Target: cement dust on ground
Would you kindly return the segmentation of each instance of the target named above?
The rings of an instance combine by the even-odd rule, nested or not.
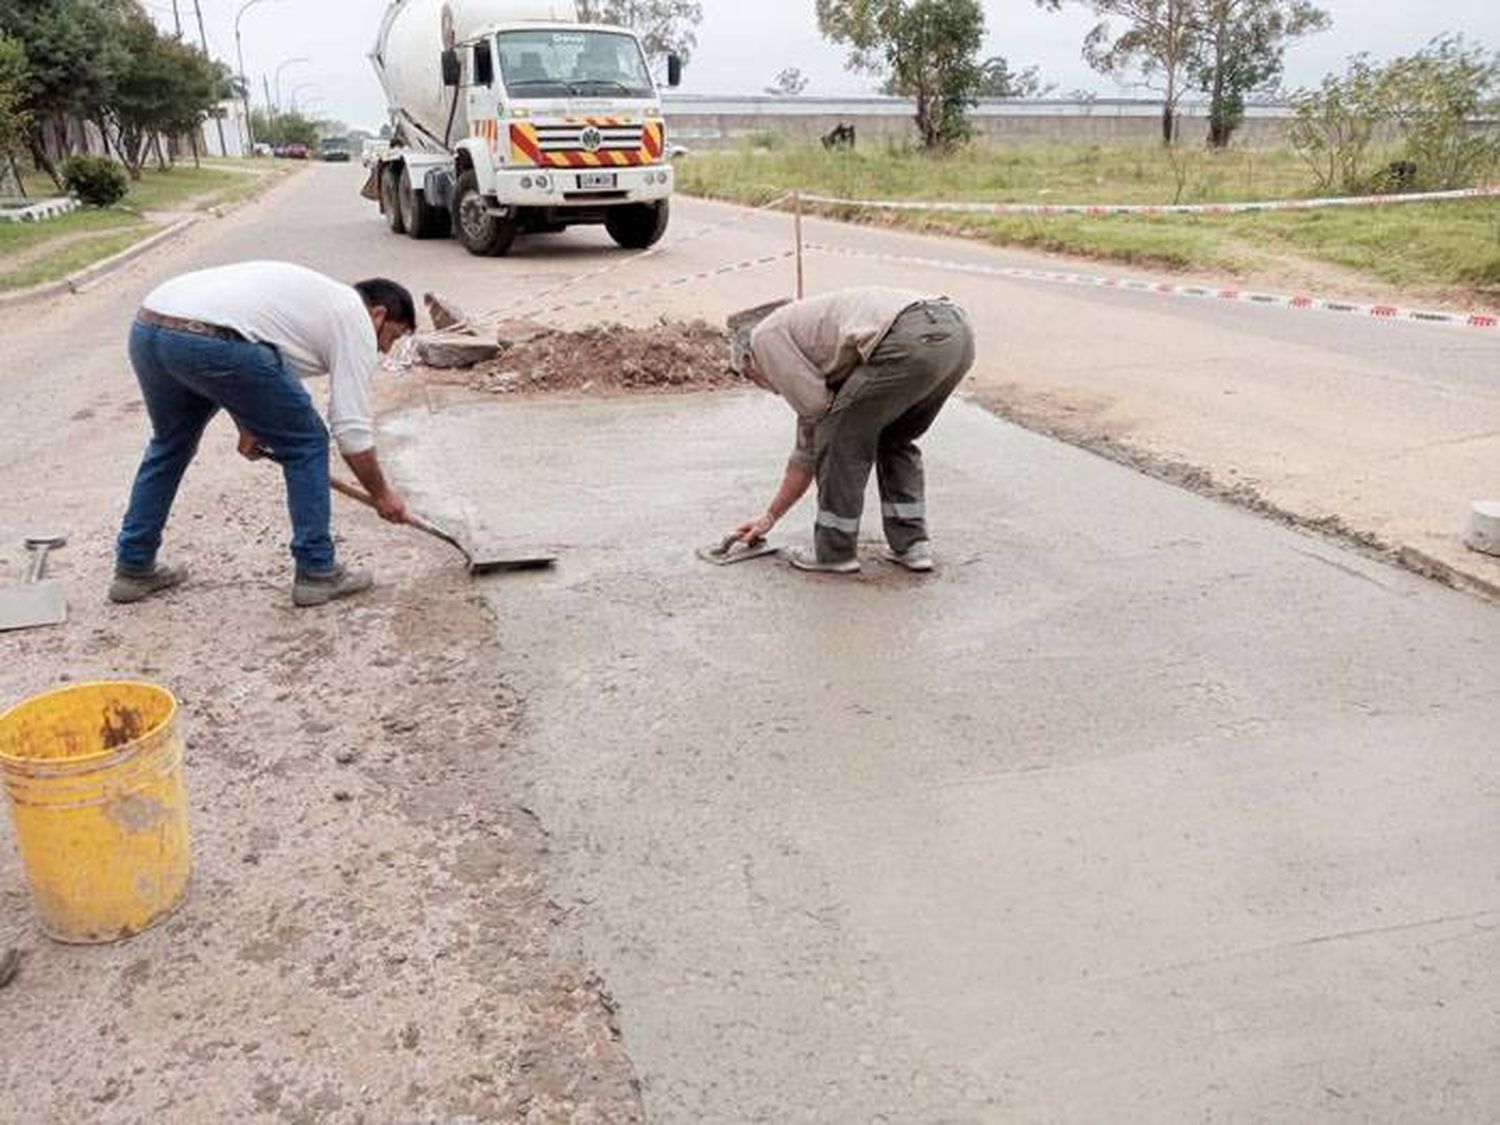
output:
[[[106,603],[114,534],[149,426],[122,350],[138,298],[161,278],[215,261],[253,257],[290,198],[317,200],[310,174],[221,223],[204,224],[95,289],[60,301],[4,312],[10,361],[0,382],[0,413],[17,422],[0,450],[0,585],[25,575],[21,535],[62,527],[70,542],[48,558],[48,578],[63,584],[70,608],[66,626],[0,635],[0,700],[9,704],[66,683],[121,678],[161,683],[180,700],[194,870],[189,899],[163,923],[118,946],[66,947],[37,930],[8,818],[0,816],[0,958],[1,1122],[154,1121],[376,1122],[395,1121],[634,1122],[642,1118],[634,1074],[615,1027],[614,1000],[587,963],[554,948],[571,915],[552,900],[539,872],[550,845],[547,831],[502,778],[523,702],[503,680],[495,620],[450,549],[336,499],[333,525],[345,561],[376,570],[374,591],[313,611],[292,608],[284,490],[278,473],[235,456],[233,427],[223,418],[211,425],[177,500],[162,556],[192,568],[185,586],[132,607]]]

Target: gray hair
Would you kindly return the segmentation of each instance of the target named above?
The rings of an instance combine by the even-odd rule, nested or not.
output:
[[[791,302],[787,299],[781,299],[733,313],[726,322],[730,332],[729,361],[730,369],[738,374],[745,374],[747,362],[752,356],[751,344],[754,330],[770,315]]]

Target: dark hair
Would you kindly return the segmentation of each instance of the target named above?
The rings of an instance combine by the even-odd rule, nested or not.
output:
[[[353,286],[360,295],[365,305],[370,308],[379,307],[385,309],[388,318],[415,329],[417,325],[415,306],[411,293],[403,286],[389,279],[376,277],[356,282]]]

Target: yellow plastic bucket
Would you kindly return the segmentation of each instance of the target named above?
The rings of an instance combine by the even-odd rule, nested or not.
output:
[[[0,761],[18,846],[42,926],[50,937],[68,943],[108,942],[130,937],[169,914],[185,896],[190,868],[185,789],[182,776],[183,745],[177,727],[177,701],[167,690],[146,683],[108,682],[72,686],[37,696],[0,715]]]

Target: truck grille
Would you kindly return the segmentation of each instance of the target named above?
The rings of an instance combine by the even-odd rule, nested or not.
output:
[[[511,123],[510,128],[510,163],[542,167],[569,168],[621,167],[654,164],[660,161],[664,147],[664,126],[659,120],[634,125],[612,117],[553,123]]]

